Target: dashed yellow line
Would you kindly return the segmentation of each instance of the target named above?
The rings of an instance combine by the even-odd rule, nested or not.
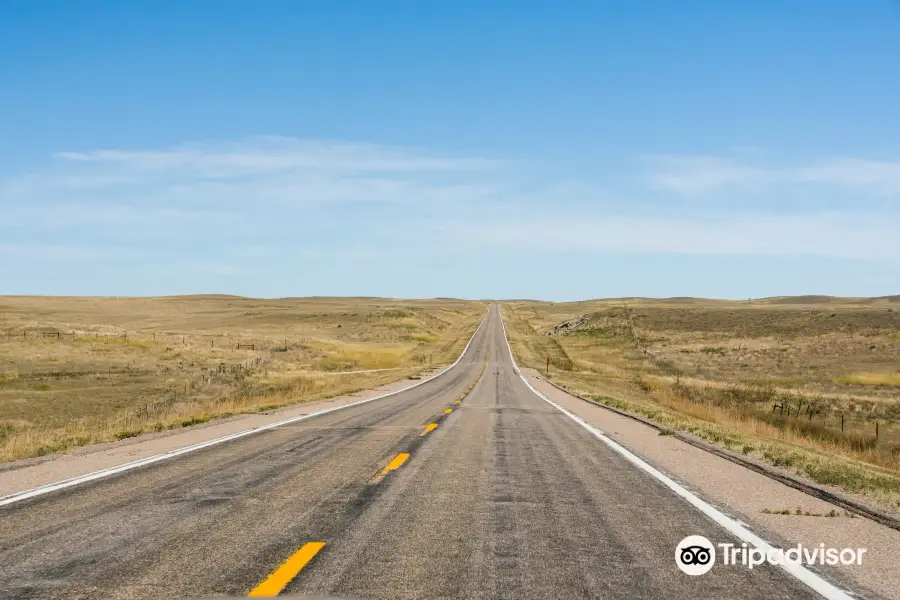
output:
[[[326,544],[322,542],[309,542],[303,546],[266,579],[249,593],[248,597],[276,597],[287,585]]]
[[[248,597],[276,597],[318,553],[326,544],[322,542],[309,542],[303,546],[283,563],[279,568],[249,593]],[[377,482],[383,479],[387,474],[403,465],[409,459],[410,453],[400,453],[393,458],[378,474],[373,481]],[[484,372],[486,363],[484,363],[473,383],[468,386],[463,394],[454,403],[459,405],[468,395],[480,379]],[[430,423],[419,436],[423,437],[438,427],[438,423]],[[443,413],[448,414],[453,412],[454,408],[446,408]]]
[[[400,453],[385,467],[384,471],[385,473],[394,470],[398,468],[409,458],[410,454],[408,453]]]

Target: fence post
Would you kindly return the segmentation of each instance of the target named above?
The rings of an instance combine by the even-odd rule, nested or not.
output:
[[[876,420],[875,425],[876,441],[878,440],[879,436],[879,422],[880,421]]]
[[[844,414],[845,413],[841,412],[841,431],[843,434],[844,430],[844,423],[845,419]]]

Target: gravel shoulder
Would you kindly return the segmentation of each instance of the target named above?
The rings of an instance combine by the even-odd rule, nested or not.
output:
[[[811,548],[824,542],[826,547],[868,549],[862,565],[833,567],[828,573],[835,579],[867,596],[900,599],[900,565],[895,558],[900,552],[900,532],[862,517],[849,517],[840,509],[838,517],[823,517],[795,515],[796,509],[813,514],[828,514],[834,506],[767,477],[669,436],[661,436],[658,431],[643,424],[570,395],[548,383],[532,369],[522,368],[522,372],[533,386],[552,400],[581,417],[653,464],[705,499],[746,524],[753,530],[774,542],[794,547],[799,543]],[[767,514],[762,511],[780,511],[788,508],[792,514]]]

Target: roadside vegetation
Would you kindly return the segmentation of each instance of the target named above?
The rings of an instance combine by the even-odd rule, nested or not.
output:
[[[549,379],[584,397],[655,420],[667,428],[691,433],[708,441],[810,479],[868,499],[890,510],[900,510],[900,298],[854,299],[807,297],[734,302],[691,299],[654,300],[638,299],[566,303],[510,302],[502,306],[513,350],[521,363],[546,375],[549,361]]]
[[[486,304],[451,300],[418,301],[330,298],[263,300],[226,296],[190,296],[161,298],[92,298],[0,297],[0,461],[39,456],[93,443],[129,438],[148,432],[172,429],[242,413],[263,411],[306,401],[327,398],[418,376],[424,371],[454,361],[483,317]]]

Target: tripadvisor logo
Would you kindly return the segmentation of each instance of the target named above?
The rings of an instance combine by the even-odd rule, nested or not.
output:
[[[675,558],[677,566],[685,573],[692,576],[702,575],[708,572],[712,568],[715,563],[715,549],[712,543],[707,538],[697,535],[693,535],[685,538],[676,546]]]
[[[786,550],[772,547],[764,548],[753,547],[746,543],[739,545],[732,543],[719,543],[715,545],[703,536],[693,535],[685,538],[677,545],[675,553],[676,563],[680,570],[691,576],[703,575],[713,567],[716,561],[717,547],[721,561],[724,566],[739,565],[751,569],[766,564],[778,566],[795,565],[861,565],[867,548],[826,548],[824,544],[808,547],[799,544]]]

